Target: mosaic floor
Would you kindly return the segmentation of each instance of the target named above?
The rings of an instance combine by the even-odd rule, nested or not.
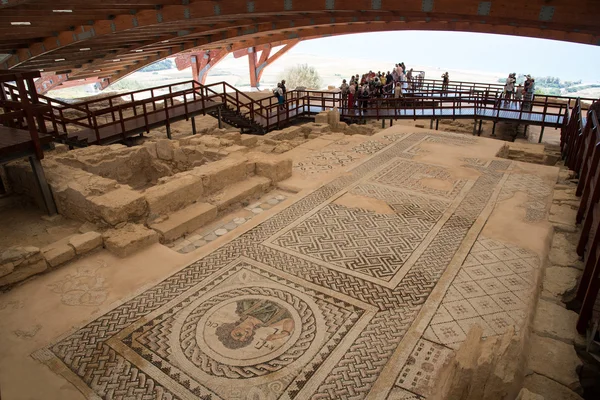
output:
[[[416,158],[431,151],[431,144],[443,144],[453,149],[474,146],[479,139],[440,134],[414,133],[382,138],[352,151],[369,154],[361,164],[294,202],[187,267],[102,316],[34,354],[36,359],[47,363],[55,373],[62,374],[89,398],[133,399],[423,399],[430,393],[432,377],[463,340],[471,324],[479,323],[488,336],[502,334],[510,325],[520,325],[540,261],[538,255],[528,249],[479,235],[497,202],[524,192],[527,222],[545,220],[551,198],[551,186],[531,175],[513,172],[513,161],[457,156],[453,167]],[[331,150],[309,164],[294,167],[308,174],[322,167],[323,156],[345,160]],[[469,173],[456,174],[456,168]]]

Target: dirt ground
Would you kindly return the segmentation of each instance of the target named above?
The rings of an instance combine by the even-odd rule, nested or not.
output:
[[[81,223],[60,216],[53,219],[47,219],[45,213],[31,205],[25,204],[20,206],[15,206],[6,209],[0,210],[0,245],[0,252],[12,246],[28,246],[43,247],[75,233],[81,225]]]

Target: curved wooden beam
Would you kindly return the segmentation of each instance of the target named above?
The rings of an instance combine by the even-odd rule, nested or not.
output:
[[[568,0],[555,0],[550,4],[544,0],[533,0],[526,2],[511,0],[504,3],[486,2],[490,4],[483,8],[478,0],[465,0],[459,4],[448,0],[425,1],[411,0],[400,2],[361,0],[329,1],[300,1],[232,0],[225,2],[189,0],[187,4],[169,4],[151,9],[136,11],[117,10],[116,14],[94,20],[81,20],[67,30],[57,30],[55,35],[36,40],[26,48],[15,49],[16,53],[8,61],[5,67],[11,68],[23,64],[27,61],[72,45],[82,46],[96,38],[121,38],[120,45],[126,45],[131,36],[139,32],[142,39],[145,33],[163,29],[173,29],[175,36],[186,36],[193,30],[203,34],[205,32],[197,26],[226,24],[245,15],[249,21],[267,18],[276,23],[287,15],[295,20],[326,15],[335,25],[339,18],[350,18],[356,21],[366,18],[373,23],[384,21],[390,22],[417,19],[427,22],[436,21],[478,23],[487,26],[482,31],[489,33],[502,33],[507,28],[512,28],[513,34],[572,41],[590,44],[598,44],[600,29],[597,23],[600,11],[593,0],[582,0],[575,11]],[[267,33],[282,27],[247,28],[257,34]],[[52,26],[54,21],[35,22],[40,25],[39,29]],[[216,38],[204,38],[196,45],[203,45],[214,42]],[[6,15],[10,16],[11,10],[19,11],[19,5],[6,8]],[[17,37],[21,27],[5,31]],[[251,31],[240,29],[236,36],[243,36]],[[293,32],[296,25],[287,25]],[[132,8],[137,1],[131,0]],[[309,25],[319,26],[316,21]],[[565,34],[554,34],[550,32],[561,32]]]

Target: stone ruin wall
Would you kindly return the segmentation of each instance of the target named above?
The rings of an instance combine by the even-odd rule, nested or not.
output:
[[[308,141],[333,132],[342,132],[348,135],[372,135],[380,130],[373,125],[350,125],[340,122],[337,110],[317,114],[316,122],[273,131],[263,136],[241,134],[238,129],[209,127],[200,135],[184,136],[174,140],[146,136],[139,145],[128,147],[123,145],[95,146],[69,151],[65,145],[57,145],[55,150],[47,153],[42,163],[60,215],[84,223],[86,229],[68,240],[45,247],[12,248],[0,255],[0,287],[20,281],[30,276],[58,266],[96,248],[103,247],[120,256],[126,256],[143,247],[156,242],[169,243],[207,224],[242,202],[258,197],[267,192],[277,183],[290,177],[292,173],[292,161],[284,153]],[[42,209],[42,198],[28,162],[9,163],[5,168],[11,189]]]

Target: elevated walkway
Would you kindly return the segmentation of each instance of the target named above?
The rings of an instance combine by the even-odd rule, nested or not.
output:
[[[209,114],[219,119],[220,126],[225,122],[238,128],[243,132],[260,135],[286,126],[301,118],[309,117],[320,112],[336,108],[340,110],[341,118],[350,122],[368,119],[396,120],[401,119],[474,119],[475,122],[485,120],[500,122],[542,126],[556,128],[561,127],[575,102],[575,98],[560,98],[536,95],[533,101],[517,100],[507,101],[502,98],[501,85],[458,82],[443,90],[441,81],[425,80],[415,82],[414,87],[401,98],[381,97],[357,101],[355,106],[348,105],[340,92],[292,90],[286,93],[285,107],[281,108],[274,96],[256,100],[225,82],[203,85],[194,80],[125,93],[74,104],[70,104],[43,96],[37,96],[36,102],[48,108],[43,117],[52,128],[47,131],[57,141],[74,146],[86,146],[92,144],[110,144],[164,126],[170,139],[170,124],[184,119],[192,121],[192,133],[196,134],[194,116]],[[4,96],[15,101],[20,101],[18,92],[14,86],[5,85]]]

